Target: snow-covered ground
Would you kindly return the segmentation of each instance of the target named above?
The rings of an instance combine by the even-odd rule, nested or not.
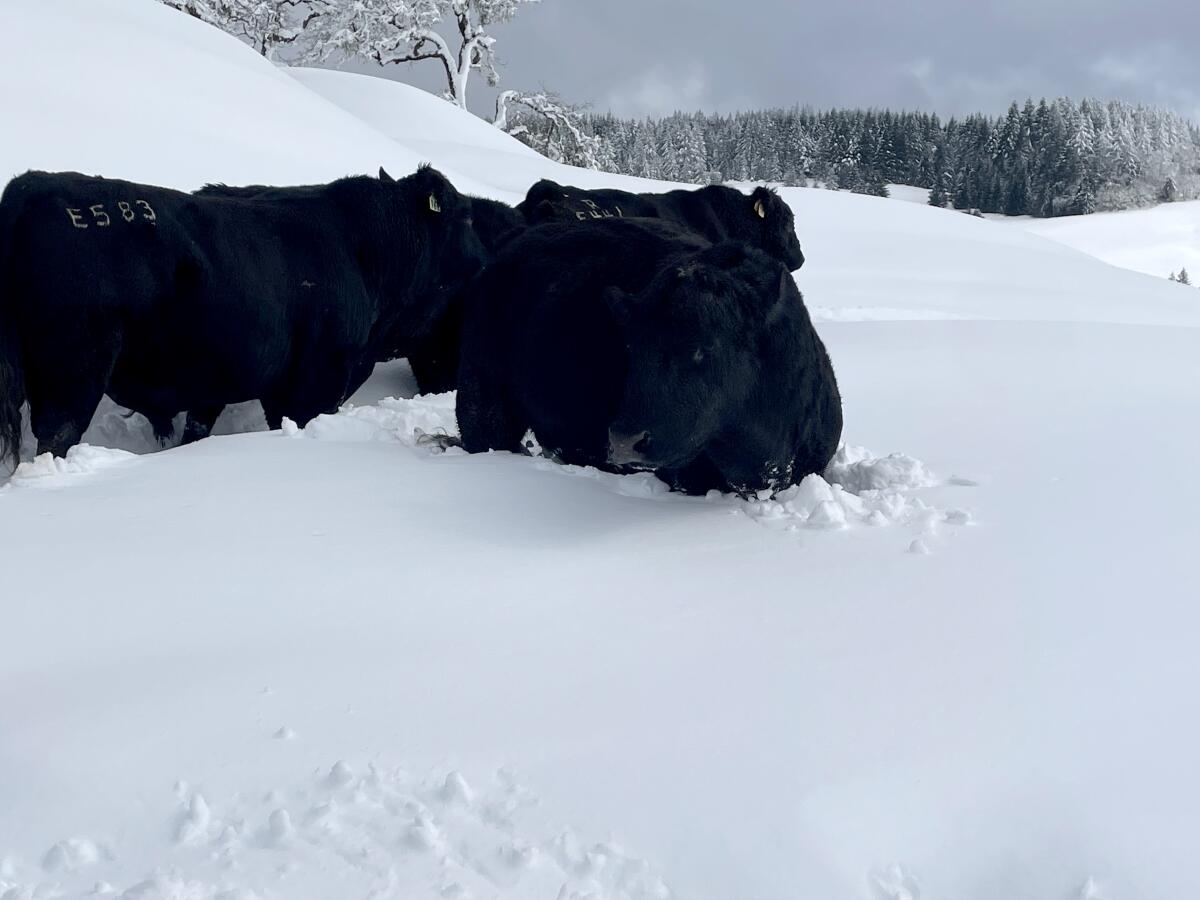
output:
[[[1158,205],[1153,208],[1044,219],[1025,216],[1011,217],[989,214],[989,220],[1061,243],[1115,266],[1165,278],[1185,267],[1192,275],[1200,273],[1200,200]],[[888,187],[890,199],[917,204],[928,205],[928,189],[891,183]]]
[[[886,900],[1183,898],[1200,890],[1194,850],[1200,836],[1200,724],[1195,707],[1200,483],[1190,471],[1200,430],[1200,304],[1176,285],[1109,266],[1024,230],[911,204],[814,190],[787,190],[809,262],[797,275],[839,372],[849,443],[827,475],[763,502],[671,496],[647,476],[619,478],[510,455],[434,454],[417,435],[454,427],[452,396],[416,398],[404,364],[381,367],[348,409],[299,431],[242,433],[150,454],[145,424],[106,409],[68,460],[27,462],[0,491],[0,897],[255,898],[854,898]],[[0,179],[29,167],[77,169],[189,187],[208,181],[305,181],[432,160],[465,189],[513,201],[534,178],[629,186],[633,180],[557,167],[448,106],[402,86],[338,73],[277,71],[228,38],[149,0],[57,0],[0,5],[5,103]],[[225,431],[262,428],[253,404],[226,418]]]
[[[1200,200],[1160,205],[1147,209],[1048,219],[1017,217],[1003,221],[1037,235],[1053,239],[1115,265],[1163,278],[1185,267],[1190,273],[1200,273]],[[1200,302],[1200,293],[1192,297]]]
[[[887,188],[890,199],[925,205],[928,203],[929,189],[920,187],[900,184],[888,184]]]

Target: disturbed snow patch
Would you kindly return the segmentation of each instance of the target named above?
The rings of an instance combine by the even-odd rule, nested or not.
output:
[[[127,451],[92,446],[88,444],[78,444],[68,450],[63,459],[46,452],[29,461],[20,463],[11,476],[7,486],[24,487],[55,488],[65,486],[81,476],[86,476],[101,470],[123,465],[136,459],[136,455]]]
[[[9,865],[0,876],[0,897],[26,898],[107,894],[138,900],[223,900],[290,896],[303,884],[305,893],[317,896],[413,900],[448,897],[505,900],[669,900],[672,894],[654,867],[610,842],[585,841],[572,831],[547,823],[531,793],[505,768],[476,786],[456,770],[418,779],[401,769],[357,768],[340,760],[327,770],[308,774],[290,788],[240,792],[212,804],[184,782],[175,786],[177,810],[166,819],[171,842],[155,852],[161,862],[155,872],[129,871],[114,854],[107,854],[90,841],[68,840],[52,847],[40,872]]]
[[[457,435],[458,429],[455,414],[456,393],[449,392],[435,395],[421,395],[411,399],[385,398],[376,404],[365,406],[345,405],[337,414],[317,416],[302,430],[286,419],[283,430],[286,435],[328,441],[359,442],[382,441],[417,446],[421,436],[425,434]]]
[[[874,526],[921,523],[931,535],[939,523],[970,524],[971,514],[963,510],[941,510],[928,504],[916,492],[942,484],[920,461],[900,453],[878,458],[862,447],[843,445],[838,451],[822,476],[809,475],[799,484],[774,493],[762,491],[758,499],[740,501],[739,509],[764,525],[789,528],[837,529],[857,524]]]
[[[706,501],[725,504],[765,526],[785,530],[813,529],[826,530],[860,526],[915,525],[919,530],[908,549],[915,554],[928,554],[930,540],[943,524],[957,526],[970,524],[973,516],[963,509],[938,509],[920,496],[921,491],[946,484],[969,485],[974,483],[958,477],[945,482],[931,474],[921,461],[900,453],[879,457],[863,447],[843,445],[822,475],[809,475],[799,484],[777,492],[764,491],[755,499],[746,500],[731,494],[710,493]],[[388,441],[421,448],[424,435],[458,434],[454,410],[454,392],[406,399],[389,398],[371,406],[347,406],[335,415],[320,416],[302,430],[285,421],[285,434],[329,441]],[[562,465],[543,458],[534,461],[539,468],[570,476],[593,479],[625,497],[681,499],[650,473],[620,476],[580,466]],[[430,445],[429,453],[440,452]]]

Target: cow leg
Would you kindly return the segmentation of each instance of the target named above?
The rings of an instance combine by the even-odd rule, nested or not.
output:
[[[359,390],[372,375],[375,367],[375,363],[371,358],[366,358],[356,366],[351,376],[345,392],[347,398]]]
[[[39,455],[48,452],[59,457],[65,456],[68,449],[79,443],[93,416],[103,394],[103,384],[91,384],[87,378],[73,385],[61,382],[50,385],[31,383],[28,390],[32,431],[37,439],[37,451]]]
[[[436,394],[456,389],[460,358],[459,347],[462,331],[462,311],[459,304],[449,308],[441,318],[408,355],[409,364],[421,394]]]
[[[174,435],[174,416],[166,413],[146,414],[146,418],[150,421],[154,435],[160,448],[167,447]]]
[[[216,421],[224,408],[223,404],[188,410],[185,425],[180,446],[189,444],[209,436]]]
[[[115,362],[119,340],[115,334],[106,339],[102,336],[89,347],[56,347],[45,353],[44,360],[53,361],[35,365],[26,372],[27,390],[32,430],[37,440],[37,454],[49,452],[60,457],[80,441],[89,424],[104,393]],[[64,365],[69,359],[74,365]]]
[[[279,401],[265,398],[260,401],[263,408],[265,419],[270,430],[276,431],[281,429],[282,425],[283,413],[280,408]]]
[[[285,389],[261,400],[268,425],[274,430],[281,426],[284,415],[302,428],[317,415],[335,413],[347,396],[350,386],[366,367],[359,362],[359,354],[340,354],[326,355],[320,362],[310,359],[299,366],[301,375]]]

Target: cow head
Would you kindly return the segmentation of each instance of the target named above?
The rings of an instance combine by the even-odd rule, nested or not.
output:
[[[694,459],[752,394],[758,376],[760,335],[780,317],[780,303],[793,302],[792,295],[780,282],[780,276],[792,280],[774,261],[738,243],[729,242],[682,256],[663,269],[643,291],[633,296],[611,287],[605,297],[628,346],[627,374],[622,399],[609,432],[609,462],[639,469],[676,468]]]
[[[749,197],[747,208],[753,227],[758,229],[759,237],[751,243],[785,264],[792,272],[801,268],[805,260],[795,229],[794,215],[790,207],[776,192],[764,187],[757,187]]]
[[[486,253],[473,227],[471,199],[458,192],[446,177],[428,165],[422,165],[414,174],[398,181],[392,180],[384,170],[380,170],[380,181],[399,192],[408,221],[412,223],[414,233],[423,239],[428,251],[426,258],[428,270],[420,273],[432,289],[447,289],[464,282],[479,271],[486,259]]]
[[[479,197],[469,197],[474,230],[489,258],[494,257],[502,246],[526,228],[525,218],[515,209],[506,203]]]

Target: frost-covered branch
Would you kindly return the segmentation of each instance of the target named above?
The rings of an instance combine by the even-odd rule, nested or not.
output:
[[[327,13],[331,6],[330,0],[161,0],[165,4],[217,27],[241,39],[252,46],[264,57],[273,58],[278,47],[295,43],[308,32],[315,21]]]
[[[488,32],[491,26],[511,19],[522,5],[539,0],[355,0],[327,11],[315,31],[313,46],[306,61],[323,61],[333,58],[369,58],[382,66],[432,59],[442,63],[447,82],[446,97],[465,109],[468,83],[472,72],[478,69],[492,86],[500,81],[495,62],[495,38]],[[451,24],[458,35],[454,47],[441,30]]]
[[[586,131],[580,109],[565,102],[555,94],[545,91],[529,93],[507,89],[498,95],[493,125],[518,138],[549,158],[566,164],[598,169],[607,168],[610,162],[604,141]]]

